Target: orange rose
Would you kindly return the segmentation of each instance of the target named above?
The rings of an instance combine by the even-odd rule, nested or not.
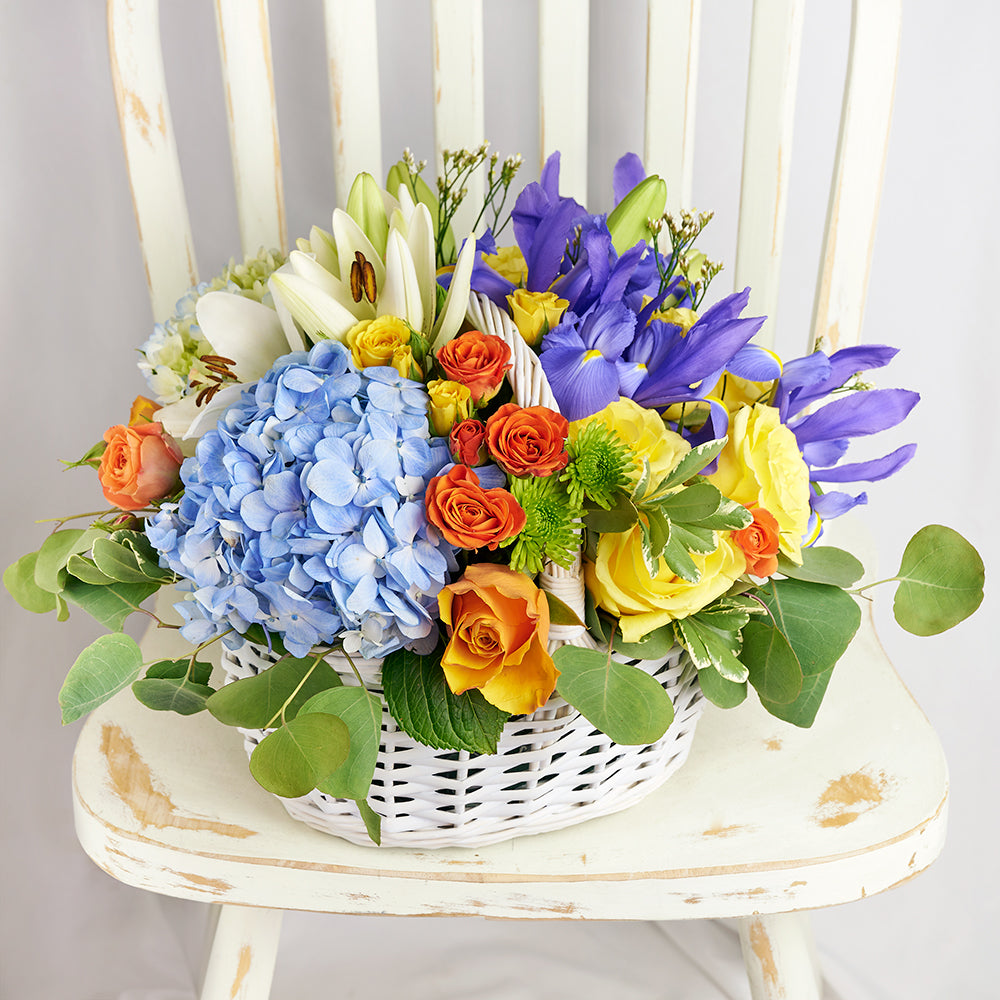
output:
[[[777,555],[779,550],[780,528],[777,520],[767,509],[756,507],[749,508],[754,518],[753,522],[745,528],[733,532],[733,539],[746,556],[746,572],[758,578],[769,577],[777,571],[778,565]]]
[[[456,337],[444,345],[437,353],[437,360],[446,373],[449,379],[465,385],[470,389],[473,400],[477,406],[481,406],[496,394],[505,375],[511,366],[510,360],[511,354],[509,346],[499,337],[477,331],[470,331]]]
[[[446,540],[453,545],[469,550],[485,546],[494,551],[501,542],[518,534],[525,527],[526,519],[524,511],[509,492],[501,488],[483,489],[475,472],[463,465],[456,465],[443,476],[434,477],[428,485],[425,496],[425,507],[428,520],[439,529]]]
[[[441,660],[448,685],[456,695],[470,689],[479,689],[486,700],[502,710],[515,714],[528,714],[545,704],[554,689],[559,673],[547,651],[549,612],[546,597],[528,577],[505,566],[490,564],[472,564],[458,581],[445,586],[438,595],[440,616],[448,628],[450,640]]]
[[[183,459],[180,449],[172,437],[164,432],[161,423],[153,422],[133,426],[117,425],[108,429],[103,436],[107,445],[98,470],[98,477],[107,500],[123,510],[130,511],[146,507],[150,502],[172,494],[179,484],[179,469]]]
[[[467,466],[474,467],[481,465],[486,461],[486,451],[485,444],[486,430],[485,426],[480,420],[468,419],[454,425],[449,434],[449,447],[456,462]]]
[[[516,476],[547,476],[566,467],[569,458],[565,445],[570,426],[564,416],[544,406],[520,407],[512,403],[507,403],[488,419],[486,427],[488,448],[495,461],[507,472]]]

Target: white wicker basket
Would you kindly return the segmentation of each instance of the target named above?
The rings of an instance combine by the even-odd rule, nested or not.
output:
[[[382,845],[433,848],[452,846],[477,847],[522,835],[546,832],[624,809],[659,787],[686,760],[703,703],[695,668],[685,652],[677,646],[661,660],[629,660],[655,677],[671,695],[676,718],[664,736],[651,745],[620,746],[598,731],[556,693],[535,714],[509,719],[494,756],[431,749],[407,736],[383,706],[382,739],[369,801],[382,818]],[[468,316],[473,327],[500,336],[511,347],[513,365],[510,376],[515,402],[522,406],[543,405],[558,409],[535,353],[524,342],[509,318],[484,297],[472,294]],[[313,827],[359,844],[371,843],[353,801],[335,799],[316,790],[298,799],[281,799],[289,814]],[[539,577],[538,585],[556,595],[583,617],[584,588],[579,558],[569,570],[549,564]],[[274,663],[267,649],[247,642],[240,649],[223,654],[227,682],[254,675]],[[552,625],[549,650],[566,643],[596,646],[584,628]],[[354,660],[368,689],[381,695],[380,660]],[[358,681],[344,660],[335,655],[328,658],[347,685]],[[244,729],[245,747],[250,754],[266,732]]]

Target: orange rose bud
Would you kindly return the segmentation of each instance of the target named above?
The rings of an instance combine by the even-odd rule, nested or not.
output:
[[[560,414],[544,406],[521,407],[511,403],[503,406],[488,419],[486,427],[489,452],[499,466],[512,475],[520,477],[531,475],[541,477],[548,476],[563,469],[570,460],[565,445],[569,429],[568,421]]]
[[[777,555],[779,550],[779,524],[773,515],[765,508],[751,507],[749,509],[754,518],[753,522],[748,526],[733,532],[732,538],[746,556],[746,572],[758,578],[769,577],[777,571],[778,565]]]
[[[485,546],[494,551],[502,542],[518,534],[525,527],[526,515],[511,493],[501,488],[483,489],[475,472],[464,465],[456,465],[443,476],[434,477],[430,482],[425,493],[425,507],[428,520],[439,529],[446,540],[453,545],[467,549],[474,549]]]
[[[454,425],[449,434],[449,447],[456,462],[471,467],[482,465],[486,460],[487,454],[485,445],[486,431],[485,425],[481,421],[473,419],[466,419]]]
[[[438,596],[440,617],[448,629],[450,640],[441,661],[448,685],[455,695],[471,689],[479,689],[486,700],[502,710],[515,714],[528,714],[545,704],[554,689],[559,673],[547,651],[550,618],[546,597],[527,576],[502,565],[471,564],[460,579],[443,587]]]
[[[134,400],[131,407],[128,422],[129,427],[141,423],[146,423],[151,422],[154,414],[160,409],[159,405],[149,398],[139,395]]]
[[[107,500],[124,511],[132,511],[146,507],[150,502],[171,495],[179,485],[179,471],[183,458],[179,447],[172,437],[164,432],[161,423],[153,422],[133,426],[117,425],[108,429],[103,436],[107,445],[98,470],[98,477]]]
[[[467,385],[477,407],[492,399],[498,390],[506,373],[510,368],[511,351],[509,346],[499,337],[477,331],[470,331],[454,338],[443,346],[437,353],[437,360],[449,379]]]

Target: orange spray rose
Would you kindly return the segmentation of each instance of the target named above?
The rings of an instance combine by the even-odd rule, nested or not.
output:
[[[183,458],[179,446],[157,421],[133,426],[117,425],[105,431],[104,438],[107,445],[98,470],[98,477],[107,500],[124,511],[140,510],[151,502],[169,495],[179,486],[179,471]]]
[[[456,465],[443,476],[434,477],[430,482],[425,493],[426,518],[438,529],[449,543],[467,549],[486,547],[494,551],[500,543],[519,533],[525,527],[526,515],[511,493],[501,488],[482,489],[475,471],[463,465]]]
[[[569,458],[565,445],[570,425],[564,416],[544,406],[521,407],[509,402],[502,407],[487,420],[487,440],[490,453],[499,466],[514,476],[547,476],[566,467]]]
[[[746,572],[758,578],[769,577],[777,571],[778,566],[779,536],[780,528],[777,520],[767,509],[759,507],[749,508],[754,520],[750,525],[733,533],[733,539],[746,556]]]
[[[511,352],[509,346],[499,337],[477,331],[470,331],[454,338],[443,346],[437,353],[437,361],[450,379],[469,387],[475,406],[481,406],[496,394],[505,375],[511,366],[510,362]]]

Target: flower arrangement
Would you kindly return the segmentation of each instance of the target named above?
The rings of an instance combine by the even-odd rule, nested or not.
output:
[[[484,148],[447,154],[435,194],[409,153],[389,171],[386,188],[361,174],[328,232],[315,227],[288,257],[267,251],[190,290],[139,351],[152,399],[137,397],[129,417],[72,466],[94,468],[110,507],[80,529],[61,517],[41,547],[7,568],[3,582],[25,609],[65,616],[78,605],[108,628],[72,665],[60,695],[64,723],[74,721],[128,685],[148,708],[188,715],[207,710],[224,724],[264,731],[249,762],[261,785],[286,798],[319,791],[355,802],[373,840],[379,840],[379,816],[367,798],[381,738],[382,699],[399,728],[430,748],[492,754],[508,720],[541,710],[556,693],[617,744],[647,744],[663,738],[674,718],[671,697],[643,665],[681,647],[708,701],[732,708],[754,687],[764,709],[796,726],[812,725],[833,669],[859,626],[862,566],[852,554],[821,543],[825,523],[868,499],[843,485],[885,479],[912,458],[913,444],[872,460],[844,462],[850,442],[900,424],[919,398],[907,389],[873,389],[860,374],[886,365],[897,351],[878,345],[815,352],[785,363],[750,341],[764,320],[746,316],[748,288],[703,307],[719,267],[694,247],[710,214],[665,214],[666,185],[628,154],[615,165],[613,210],[597,216],[559,192],[557,153],[503,216],[520,158],[501,159]],[[970,544],[951,529],[930,525],[911,539],[896,577],[895,618],[916,635],[941,632],[971,614],[982,600],[983,564]],[[182,634],[195,647],[189,657],[148,663],[122,626],[137,611]],[[273,654],[270,668],[215,689],[206,652],[217,642],[231,651],[249,642]],[[471,171],[486,173],[485,200],[471,235],[459,242],[452,226]],[[549,402],[518,402],[508,381],[523,363],[536,374]],[[143,606],[163,586],[185,591],[174,624]],[[577,602],[556,596],[541,580],[553,566],[581,582]],[[514,343],[469,322],[475,302],[514,332]],[[380,659],[380,686],[365,685],[357,664]],[[549,642],[558,626],[578,641]],[[333,653],[346,665],[346,679],[329,664]],[[511,223],[514,243],[498,242]]]

